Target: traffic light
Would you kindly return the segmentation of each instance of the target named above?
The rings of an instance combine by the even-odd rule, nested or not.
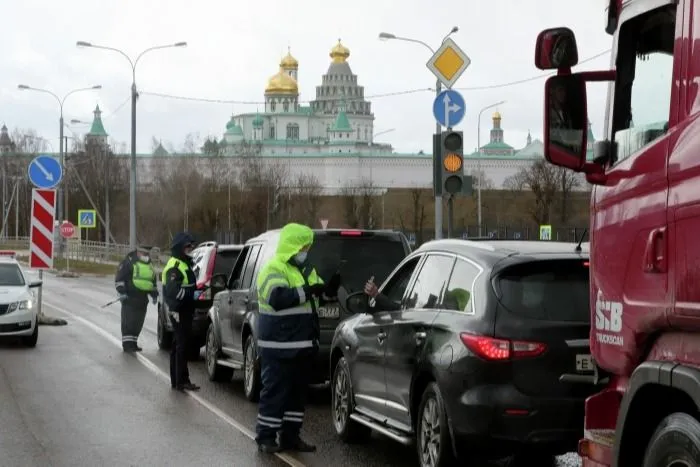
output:
[[[453,195],[462,193],[464,184],[463,135],[462,131],[446,131],[441,134],[440,147],[442,182],[443,192]]]

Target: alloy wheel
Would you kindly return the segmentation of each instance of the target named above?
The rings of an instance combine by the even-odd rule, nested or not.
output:
[[[253,344],[249,343],[246,347],[245,355],[244,382],[246,394],[251,394],[253,390],[255,373],[254,364],[255,366],[255,357],[254,353]]]
[[[436,467],[440,454],[440,439],[441,433],[440,420],[437,400],[433,397],[426,401],[421,418],[419,436],[419,441],[421,460],[421,465],[427,467]]]
[[[339,433],[344,430],[349,410],[349,385],[347,375],[343,369],[339,368],[336,373],[335,382],[333,392],[333,421],[337,432]]]

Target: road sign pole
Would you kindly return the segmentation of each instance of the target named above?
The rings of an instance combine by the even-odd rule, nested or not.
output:
[[[435,194],[435,239],[442,239],[443,209],[441,191]],[[434,168],[437,168],[441,163],[439,154],[437,151],[433,151]],[[442,85],[439,79],[436,82],[436,100],[441,92]],[[441,125],[437,121],[435,134],[438,135],[441,133]],[[434,170],[434,177],[437,177],[438,169]],[[439,181],[435,180],[436,186]]]

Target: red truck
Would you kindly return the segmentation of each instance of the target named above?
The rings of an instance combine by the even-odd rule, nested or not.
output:
[[[601,386],[585,403],[584,437],[578,444],[584,467],[675,467],[700,466],[700,117],[700,0],[607,0],[606,32],[614,37],[610,70],[571,72],[579,59],[574,33],[568,28],[547,29],[538,35],[534,62],[539,69],[557,71],[545,84],[544,138],[547,161],[583,174],[592,186],[590,213],[591,373],[586,373],[586,365],[578,365],[582,380]],[[587,82],[608,82],[604,136],[593,144],[593,157],[586,158],[588,145]]]

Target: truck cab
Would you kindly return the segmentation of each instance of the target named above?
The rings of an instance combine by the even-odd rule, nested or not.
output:
[[[608,0],[605,31],[612,35],[612,58],[609,70],[578,72],[571,70],[578,62],[576,37],[568,27],[543,30],[537,38],[535,61],[537,68],[558,72],[545,83],[544,133],[546,158],[550,163],[582,173],[593,186],[590,207],[590,264],[591,322],[590,345],[596,368],[590,382],[605,387],[586,401],[584,435],[578,447],[585,467],[615,466],[626,467],[700,465],[700,241],[696,241],[700,227],[700,59],[700,0]],[[603,139],[594,144],[593,158],[587,159],[588,126],[586,82],[609,81]]]

